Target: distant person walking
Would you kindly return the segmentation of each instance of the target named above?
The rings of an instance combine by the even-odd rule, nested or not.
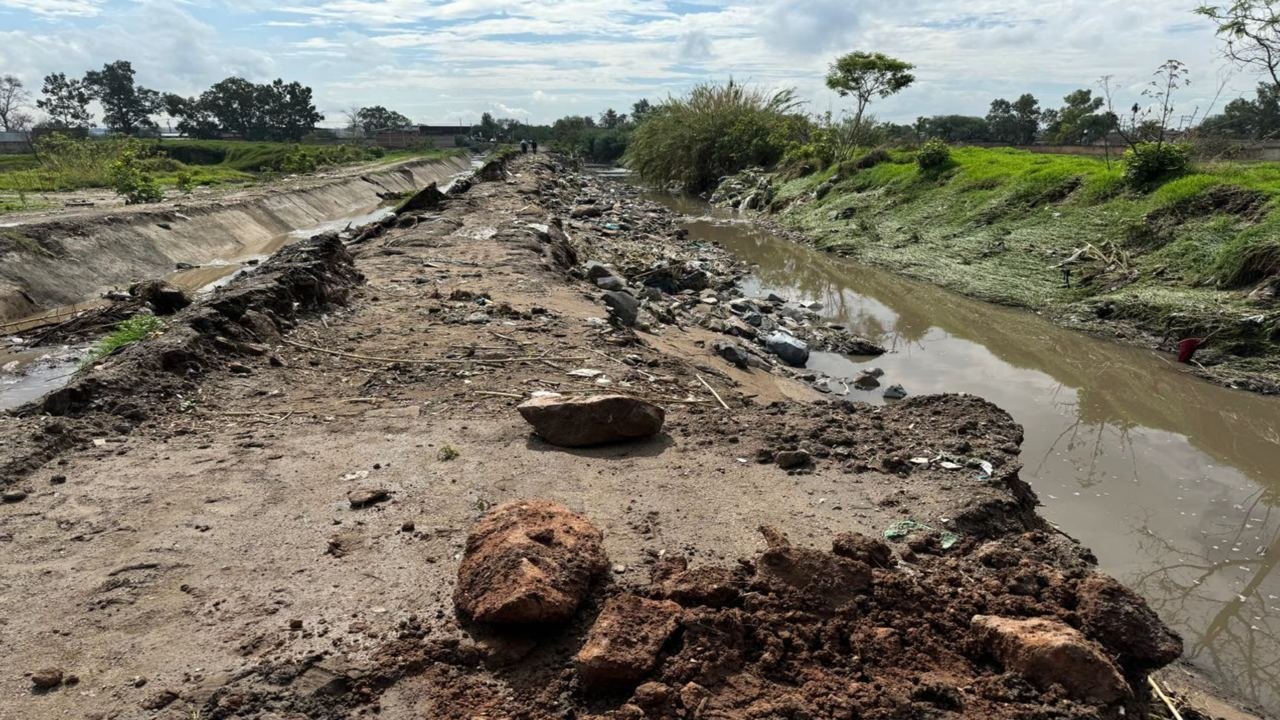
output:
[[[531,141],[531,149],[532,153],[536,154],[538,151],[538,143],[536,140],[532,140],[534,141]]]
[[[522,140],[520,144],[522,154],[527,154],[529,150],[529,145],[527,140]]]

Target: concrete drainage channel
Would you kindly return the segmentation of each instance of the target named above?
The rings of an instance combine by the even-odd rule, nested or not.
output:
[[[436,181],[445,191],[480,165],[478,158],[452,158],[446,160],[406,164],[390,170],[242,204],[202,208],[197,214],[176,211],[142,214],[129,223],[112,216],[34,226],[26,233],[38,236],[48,228],[42,247],[52,240],[58,251],[0,253],[0,412],[37,400],[70,382],[92,343],[43,345],[41,333],[49,327],[102,306],[99,296],[112,287],[125,287],[138,280],[160,277],[193,295],[203,295],[227,284],[291,243],[319,234],[377,223],[393,213],[393,202],[384,198],[390,191],[409,192]],[[97,292],[82,297],[85,287],[97,287]]]

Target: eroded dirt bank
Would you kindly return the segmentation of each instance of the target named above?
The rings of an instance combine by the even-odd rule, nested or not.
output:
[[[303,180],[293,184],[168,203],[159,206],[87,212],[42,220],[38,218],[0,228],[0,322],[19,319],[55,307],[85,301],[112,287],[121,287],[140,279],[166,275],[181,265],[198,265],[234,256],[271,238],[376,206],[383,197],[409,192],[435,181],[441,183],[470,165],[465,157],[408,162],[364,172],[337,173],[336,177]]]
[[[787,371],[758,331],[772,322],[819,346],[855,342],[837,328],[814,327],[788,303],[760,299],[730,307],[739,268],[718,249],[689,242],[666,211],[541,159],[522,158],[388,230],[346,245],[335,235],[300,244],[171,319],[164,335],[123,351],[41,404],[4,419],[0,437],[0,540],[5,568],[0,580],[0,717],[13,718],[830,717],[1143,718],[1150,700],[1145,673],[1176,658],[1181,645],[1135,595],[1091,569],[1090,553],[1047,527],[1034,513],[1034,492],[1018,478],[1021,429],[1001,409],[971,396],[916,397],[884,408],[822,400],[803,372]],[[454,612],[459,568],[475,522],[503,503],[533,499],[562,504],[603,535],[566,622],[511,628],[464,624]],[[538,439],[515,408],[532,394],[553,391],[569,396],[616,392],[648,400],[666,410],[664,431],[649,440],[566,451]],[[556,527],[530,529],[524,542],[562,543]]]

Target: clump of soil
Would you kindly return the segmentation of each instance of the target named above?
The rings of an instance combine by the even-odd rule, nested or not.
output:
[[[1142,718],[1147,701],[1145,673],[1176,656],[1181,644],[1138,597],[1091,570],[1088,560],[1071,541],[1039,531],[945,552],[919,537],[893,548],[865,536],[841,536],[831,552],[791,545],[778,530],[764,529],[770,547],[758,556],[727,567],[707,566],[690,570],[682,558],[660,561],[648,587],[601,587],[587,609],[566,625],[547,625],[540,634],[445,625],[422,641],[408,634],[382,648],[376,668],[350,682],[367,690],[346,695],[367,699],[375,687],[401,683],[400,700],[434,717],[587,718],[880,718],[929,717],[1012,718]],[[1068,659],[1054,675],[1034,662],[1045,656]],[[1109,678],[1106,693],[1088,683],[1095,677]],[[1097,622],[1100,602],[1111,622]]]

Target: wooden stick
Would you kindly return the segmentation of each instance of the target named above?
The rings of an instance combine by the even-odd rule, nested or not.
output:
[[[311,351],[351,359],[373,362],[380,362],[398,364],[426,365],[443,364],[496,364],[547,361],[551,360],[580,362],[589,359],[581,356],[571,357],[555,357],[551,358],[531,357],[477,358],[451,359],[442,358],[424,359],[391,358],[375,356],[369,356],[326,349],[283,338],[284,343],[292,346]]]
[[[519,399],[523,399],[524,395],[515,393],[492,391],[473,391],[477,394],[480,395],[504,397]]]
[[[712,386],[707,383],[700,374],[695,374],[695,376],[702,384],[702,385],[708,389],[719,403],[725,410],[730,410],[730,408]]]
[[[1172,714],[1175,720],[1183,720],[1182,716],[1176,708],[1172,700],[1164,692],[1152,676],[1148,675],[1148,682],[1157,695],[1164,703]]]

